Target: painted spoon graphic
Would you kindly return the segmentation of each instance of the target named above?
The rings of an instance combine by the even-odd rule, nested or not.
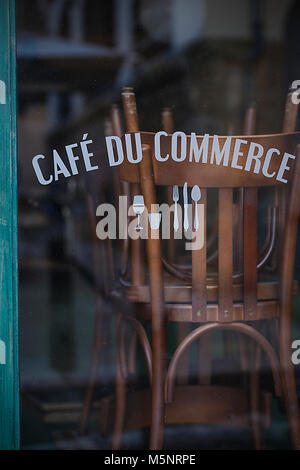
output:
[[[198,185],[194,185],[191,192],[191,197],[192,199],[195,203],[195,212],[194,225],[194,229],[197,230],[198,230],[199,226],[198,214],[197,207],[197,203],[201,198],[201,191]]]

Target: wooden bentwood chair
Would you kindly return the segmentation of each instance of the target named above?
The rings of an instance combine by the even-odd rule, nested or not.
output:
[[[202,249],[192,251],[192,272],[178,272],[178,278],[172,280],[169,270],[170,266],[163,262],[159,230],[151,230],[151,234],[146,241],[147,264],[143,260],[142,240],[131,240],[131,280],[123,282],[129,299],[136,305],[135,316],[119,313],[118,322],[116,412],[113,447],[119,449],[125,410],[125,390],[126,364],[124,339],[125,323],[129,322],[134,328],[143,348],[152,389],[151,429],[150,449],[161,449],[163,445],[163,432],[167,405],[173,401],[177,365],[183,353],[193,342],[215,330],[231,330],[250,338],[256,343],[258,365],[260,350],[264,351],[270,362],[274,381],[275,394],[284,398],[293,448],[300,449],[299,413],[291,355],[291,299],[293,287],[293,269],[300,203],[297,193],[300,176],[300,133],[268,135],[243,136],[243,140],[247,141],[245,155],[251,142],[258,143],[266,149],[273,148],[296,155],[296,159],[286,185],[264,175],[230,168],[232,153],[231,149],[228,167],[184,161],[179,163],[172,160],[160,163],[153,156],[154,133],[141,132],[143,159],[137,166],[126,161],[118,168],[120,180],[131,185],[131,195],[143,194],[148,213],[153,212],[156,202],[156,186],[184,185],[186,181],[189,187],[198,184],[202,194],[200,204],[204,204],[204,245]],[[274,198],[278,212],[279,228],[274,244],[280,240],[280,261],[278,277],[265,277],[264,269],[268,253],[260,258],[257,244],[258,204],[259,188],[274,187]],[[215,273],[207,271],[206,214],[206,206],[209,188],[218,188],[218,261]],[[200,325],[192,331],[180,342],[167,368],[166,329],[168,321],[196,323]],[[235,191],[243,189],[241,217],[243,221],[242,267],[236,266],[234,254],[236,250],[233,232],[233,196]],[[128,132],[139,132],[135,98],[131,89],[125,89],[123,96],[124,109]],[[279,322],[277,348],[255,327],[260,320]],[[206,407],[206,402],[201,400],[201,386],[190,386],[185,388],[185,401],[199,397],[197,408]],[[236,399],[233,391],[227,394],[224,386],[220,395],[213,393],[213,387],[205,388],[205,397],[223,401]],[[161,155],[171,154],[171,136],[161,138]],[[149,319],[152,324],[152,351],[143,326],[143,321]],[[256,448],[261,446],[259,423],[252,419]],[[273,157],[269,171],[278,171],[281,159]],[[172,274],[176,278],[176,268],[171,266]],[[220,137],[220,146],[224,145],[225,137]],[[197,136],[198,147],[203,137]],[[196,408],[189,413],[198,414]],[[251,393],[257,393],[255,386]],[[232,137],[232,147],[236,137]],[[188,155],[190,141],[188,136]]]

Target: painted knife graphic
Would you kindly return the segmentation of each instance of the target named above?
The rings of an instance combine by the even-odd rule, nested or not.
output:
[[[187,187],[187,183],[185,183],[183,189],[184,210],[184,221],[183,225],[184,227],[184,231],[187,231],[189,226],[188,217],[188,198]]]

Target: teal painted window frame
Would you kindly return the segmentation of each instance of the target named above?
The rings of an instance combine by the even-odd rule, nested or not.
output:
[[[16,122],[16,62],[15,9],[15,0],[0,0],[0,122],[0,316],[0,445],[0,449],[18,449],[20,444],[19,417],[19,372],[18,349],[18,263],[17,240],[17,145]]]

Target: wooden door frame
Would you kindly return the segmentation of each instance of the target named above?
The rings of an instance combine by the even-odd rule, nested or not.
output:
[[[16,62],[15,9],[15,0],[0,0],[0,316],[0,449],[19,449],[19,372],[18,349],[18,263],[17,240],[17,148],[16,125]]]

